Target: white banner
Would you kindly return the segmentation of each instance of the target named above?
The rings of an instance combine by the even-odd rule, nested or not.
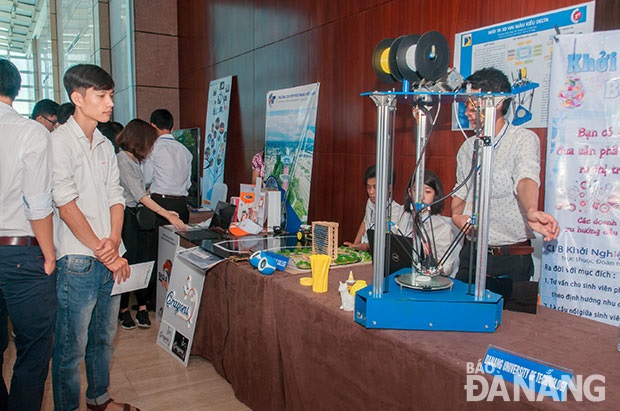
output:
[[[620,141],[620,76],[619,72],[620,30],[590,34],[558,36],[553,52],[547,149],[546,182],[546,210],[554,214],[560,224],[562,230],[557,242],[547,244],[544,249],[541,285],[541,302],[545,306],[614,325],[618,325],[620,298],[620,158],[617,151]]]
[[[319,90],[320,84],[315,83],[287,89],[271,91],[267,92],[266,111],[265,182],[267,187],[280,189],[283,194],[282,198],[286,208],[285,212],[286,228],[288,232],[297,232],[301,224],[307,224],[314,147]]]
[[[207,111],[206,115],[205,132],[202,189],[202,204],[208,206],[210,205],[214,183],[223,183],[228,124],[228,120],[230,108],[230,102],[232,75],[224,78],[211,81],[209,86]]]

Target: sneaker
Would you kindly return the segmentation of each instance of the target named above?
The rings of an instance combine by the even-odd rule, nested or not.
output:
[[[136,314],[136,320],[139,328],[150,328],[151,324],[147,310],[139,310]]]
[[[122,328],[125,329],[132,329],[136,328],[136,324],[133,320],[129,311],[125,311],[120,313],[119,314],[119,324],[120,322]]]

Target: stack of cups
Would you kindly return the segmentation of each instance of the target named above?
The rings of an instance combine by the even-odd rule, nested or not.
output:
[[[322,293],[327,292],[328,286],[328,278],[329,268],[331,261],[331,257],[327,255],[318,254],[316,255],[310,255],[310,260],[312,272],[312,288],[313,292]]]

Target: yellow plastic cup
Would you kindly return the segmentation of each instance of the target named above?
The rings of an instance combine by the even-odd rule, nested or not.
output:
[[[327,292],[328,288],[328,278],[329,268],[331,261],[331,257],[327,255],[319,254],[315,255],[310,255],[310,260],[312,272],[312,288],[313,292],[322,293]]]

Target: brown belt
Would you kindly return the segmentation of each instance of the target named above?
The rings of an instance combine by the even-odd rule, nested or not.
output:
[[[170,195],[164,194],[152,193],[150,198],[169,199],[180,200],[188,198],[186,197],[188,196],[184,196]]]
[[[39,244],[35,237],[25,236],[16,236],[14,237],[0,237],[0,246],[38,246]]]
[[[531,245],[530,239],[522,242],[509,245],[499,246],[489,246],[488,249],[489,254],[496,256],[526,255],[532,254],[534,252],[534,248]]]

